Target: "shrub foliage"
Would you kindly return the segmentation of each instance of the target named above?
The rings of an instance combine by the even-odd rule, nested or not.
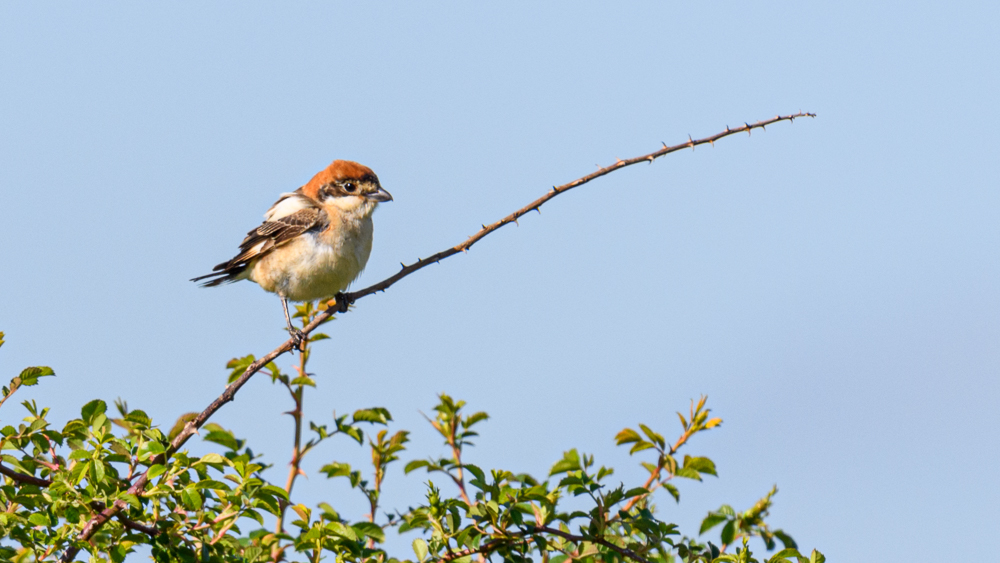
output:
[[[657,518],[654,496],[680,502],[677,479],[696,480],[716,475],[716,466],[710,458],[677,453],[700,434],[720,426],[721,419],[712,417],[704,396],[692,403],[686,414],[678,413],[681,431],[673,441],[643,423],[620,431],[614,440],[637,458],[649,476],[641,483],[626,484],[614,479],[614,471],[575,449],[561,453],[546,476],[537,476],[500,469],[485,470],[463,458],[488,414],[468,411],[464,402],[441,393],[430,424],[450,451],[449,458],[414,458],[406,449],[409,431],[391,430],[392,414],[382,407],[363,408],[322,423],[304,421],[303,395],[317,383],[306,370],[313,343],[327,337],[313,332],[289,374],[270,363],[263,370],[294,402],[294,449],[286,483],[269,482],[260,456],[229,430],[210,422],[199,434],[216,451],[197,457],[182,449],[163,459],[172,439],[195,414],[184,415],[169,429],[155,425],[148,415],[117,400],[111,410],[102,399],[83,404],[79,417],[56,429],[48,420],[49,410],[29,400],[22,403],[27,415],[18,423],[1,427],[0,558],[21,563],[59,560],[80,550],[95,562],[122,562],[140,546],[149,546],[155,561],[193,563],[305,561],[459,563],[475,561],[548,562],[772,562],[817,563],[825,560],[819,552],[801,553],[790,535],[766,523],[775,488],[743,513],[725,505],[708,513],[696,534],[684,535],[676,525]],[[367,501],[368,514],[346,515],[331,503],[291,494],[303,458],[320,447],[337,451],[330,442],[339,437],[368,446],[372,465],[358,468],[335,460],[319,470],[329,479],[344,479]],[[402,509],[381,497],[388,465],[406,459],[404,473],[424,477],[425,499],[419,506]],[[28,367],[3,388],[0,417],[9,421],[7,400],[20,389],[55,374],[49,367]],[[128,507],[104,523],[85,543],[77,538],[114,501],[124,501]],[[413,553],[388,553],[384,547],[387,533],[409,533]],[[305,327],[325,306],[299,305],[296,316]],[[230,383],[255,359],[248,356],[229,361]],[[770,554],[765,560],[751,552],[751,538],[759,538]],[[148,472],[150,482],[140,494],[129,491],[138,476]]]

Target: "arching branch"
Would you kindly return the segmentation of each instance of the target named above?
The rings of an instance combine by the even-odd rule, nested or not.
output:
[[[548,201],[565,192],[623,168],[643,162],[651,162],[670,153],[704,144],[712,144],[722,138],[744,132],[750,133],[754,129],[763,129],[768,125],[783,121],[792,121],[800,117],[816,117],[813,113],[799,112],[730,128],[711,136],[670,146],[664,145],[661,149],[637,157],[621,160],[563,185],[555,186],[539,198],[496,222],[483,226],[479,231],[459,244],[402,267],[399,273],[358,291],[339,295],[335,306],[320,314],[301,331],[307,335],[337,312],[346,312],[349,305],[362,298],[387,289],[404,278],[432,264],[469,249],[483,238],[532,211],[536,211]],[[150,460],[150,465],[163,464],[217,411],[231,400],[244,384],[265,365],[295,347],[295,340],[289,339],[277,348],[249,365],[241,376],[227,387],[223,393],[194,419],[188,422],[184,428],[174,439],[166,451]],[[64,563],[72,561],[80,550],[77,546],[86,542],[109,520],[126,507],[126,502],[118,500],[95,515],[84,527],[76,538],[76,545],[68,547],[59,560]],[[148,469],[128,490],[128,494],[141,495],[149,481]]]

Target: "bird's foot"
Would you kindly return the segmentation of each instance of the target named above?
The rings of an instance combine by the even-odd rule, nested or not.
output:
[[[335,311],[339,313],[346,313],[352,303],[343,292],[338,292],[334,297],[336,301],[336,306]]]
[[[299,350],[304,352],[306,343],[307,343],[308,339],[305,333],[298,329],[293,327],[289,327],[288,330],[291,337],[294,341],[293,347]]]

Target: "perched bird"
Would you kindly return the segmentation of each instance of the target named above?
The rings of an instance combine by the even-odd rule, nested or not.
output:
[[[289,331],[301,347],[305,335],[291,325],[287,301],[307,301],[339,295],[363,272],[371,251],[373,231],[372,215],[379,202],[392,201],[392,196],[382,188],[377,177],[371,169],[355,162],[336,160],[295,192],[282,194],[276,203],[266,212],[263,224],[248,233],[235,257],[214,267],[213,273],[194,278],[190,281],[208,280],[201,285],[207,287],[248,279],[280,297]]]

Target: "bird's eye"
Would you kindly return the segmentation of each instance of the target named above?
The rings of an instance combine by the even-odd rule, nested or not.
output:
[[[344,190],[349,193],[351,193],[355,192],[356,188],[355,184],[351,182],[349,182],[344,184]]]

